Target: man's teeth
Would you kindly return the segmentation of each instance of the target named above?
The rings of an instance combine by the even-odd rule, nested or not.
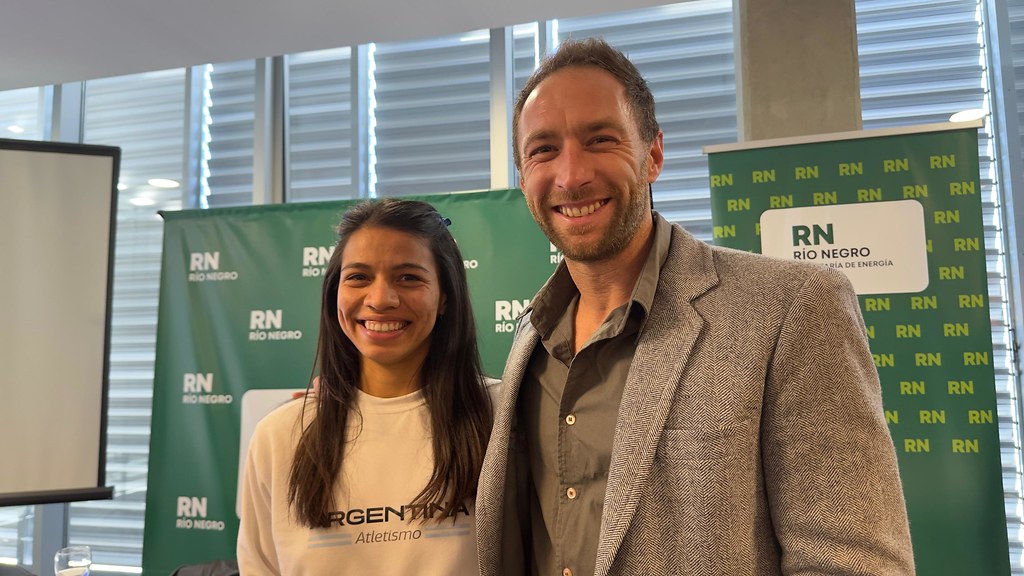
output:
[[[391,321],[387,322],[369,321],[365,321],[364,325],[368,330],[378,332],[388,332],[401,329],[406,324],[403,322]]]
[[[563,206],[559,206],[558,209],[561,214],[568,217],[575,218],[591,214],[603,205],[603,201],[596,201],[588,205],[581,207],[574,207],[572,208]]]

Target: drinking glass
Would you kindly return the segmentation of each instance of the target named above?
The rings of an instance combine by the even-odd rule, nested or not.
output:
[[[91,563],[91,551],[89,546],[70,546],[58,550],[54,558],[54,571],[57,576],[88,576]]]

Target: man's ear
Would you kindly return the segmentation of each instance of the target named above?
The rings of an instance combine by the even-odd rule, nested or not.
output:
[[[653,140],[647,154],[646,159],[648,172],[647,183],[653,183],[659,177],[663,167],[664,161],[664,155],[663,134],[660,130]]]

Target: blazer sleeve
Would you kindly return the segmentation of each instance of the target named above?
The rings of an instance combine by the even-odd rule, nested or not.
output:
[[[836,270],[814,271],[799,290],[785,315],[765,385],[761,436],[765,484],[773,525],[780,545],[783,575],[910,575],[914,573],[912,546],[894,447],[884,417],[879,379],[870,353],[857,299],[846,276]]]

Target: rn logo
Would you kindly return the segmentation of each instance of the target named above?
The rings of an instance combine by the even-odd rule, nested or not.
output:
[[[818,251],[810,248],[801,248],[804,246],[818,246],[823,242],[827,244],[834,244],[834,234],[833,225],[829,222],[824,229],[820,226],[816,224],[810,226],[798,225],[792,227],[792,243],[794,247],[793,256],[794,260],[814,260],[818,258]]]
[[[799,225],[792,227],[793,256],[794,260],[815,260],[819,258],[828,259],[870,256],[871,251],[868,247],[854,248],[838,248],[824,247],[819,249],[809,248],[812,246],[831,245],[835,244],[835,234],[832,222],[823,227],[817,224],[809,226]]]
[[[510,333],[515,331],[515,320],[526,310],[530,302],[527,298],[522,300],[513,300],[509,301],[499,300],[495,302],[495,333]]]
[[[219,271],[220,251],[214,252],[194,252],[190,253],[188,282],[226,281],[235,280],[239,277],[237,271]]]
[[[823,242],[830,244],[834,244],[834,235],[833,224],[830,223],[825,225],[825,229],[815,223],[812,227],[800,225],[792,227],[793,246],[804,245],[818,245]]]
[[[177,496],[176,523],[176,529],[199,530],[208,530],[223,531],[225,527],[224,521],[207,519],[207,497]]]
[[[248,339],[252,341],[279,340],[297,340],[302,338],[302,334],[301,330],[282,330],[282,310],[279,309],[275,310],[250,310],[249,334]]]
[[[333,249],[331,246],[308,246],[302,248],[302,277],[321,277],[325,272],[326,266],[330,259]]]
[[[557,265],[562,261],[563,255],[554,244],[549,242],[550,249],[549,262],[551,264]]]
[[[230,404],[234,401],[232,395],[226,394],[213,394],[214,377],[214,373],[185,373],[183,376],[183,389],[182,404]]]

